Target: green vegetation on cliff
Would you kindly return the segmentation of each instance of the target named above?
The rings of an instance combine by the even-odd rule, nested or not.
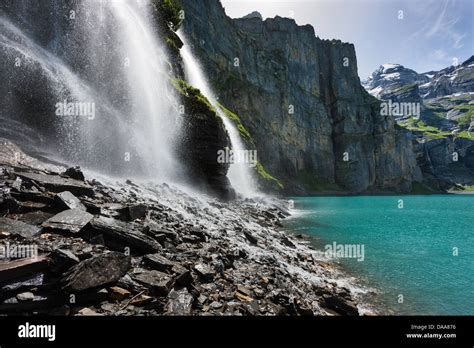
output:
[[[407,84],[400,87],[395,91],[400,92],[404,93],[415,88],[417,88],[418,85],[415,83],[411,83],[413,84]]]
[[[179,56],[179,50],[183,44],[179,37],[177,36],[176,32],[180,26],[184,17],[184,13],[178,0],[152,0],[151,5],[154,8],[155,12],[159,17],[158,21],[162,31],[165,42],[173,55],[177,57]]]
[[[432,125],[428,125],[422,120],[418,119],[414,117],[409,118],[400,122],[399,125],[404,128],[412,132],[417,133],[421,133],[422,136],[428,140],[439,139],[445,138],[449,136],[453,136],[455,138],[459,138],[474,139],[474,131],[471,136],[467,131],[455,132],[443,131],[436,127]]]
[[[207,114],[211,113],[217,117],[218,117],[214,107],[205,96],[201,93],[199,89],[195,88],[185,81],[178,79],[171,79],[172,84],[182,97],[186,98],[187,103],[192,109],[192,114],[199,112]],[[246,148],[255,149],[255,143],[251,135],[242,123],[239,116],[218,102],[218,106],[225,114],[236,126],[240,134],[247,146]],[[257,165],[254,167],[258,178],[266,187],[272,187],[277,190],[285,188],[284,187],[283,183],[278,179],[271,175],[264,167],[260,161],[257,161]]]
[[[218,103],[218,106],[225,114],[236,126],[239,131],[241,137],[246,144],[248,148],[256,148],[255,142],[249,131],[245,127],[242,122],[239,116],[222,105],[223,104]],[[268,183],[276,185],[279,189],[283,189],[284,187],[283,183],[278,179],[268,173],[260,161],[257,161],[257,165],[255,166],[255,170],[259,178],[266,181]]]
[[[260,161],[257,161],[257,165],[256,165],[255,169],[260,178],[269,182],[277,185],[280,189],[284,189],[284,186],[282,182],[278,179],[274,177],[267,172],[263,166]]]
[[[200,90],[192,86],[185,81],[178,79],[171,79],[172,84],[179,93],[190,101],[193,108],[193,111],[197,112],[201,111],[207,113],[210,111],[217,116],[216,112],[214,108],[209,101],[200,91]]]
[[[468,127],[471,123],[471,120],[474,115],[474,104],[461,104],[463,105],[458,105],[454,107],[454,110],[459,110],[459,111],[464,114],[459,118],[457,120],[458,124],[461,125],[468,125]]]
[[[233,121],[239,131],[239,132],[241,136],[248,145],[255,147],[255,144],[253,139],[248,131],[243,125],[239,116],[231,111],[221,104],[217,103],[219,108],[223,111],[228,118]]]
[[[182,10],[181,5],[178,0],[153,0],[151,3],[155,9],[162,17],[167,23],[171,25],[174,30],[177,30],[181,24],[182,20]]]

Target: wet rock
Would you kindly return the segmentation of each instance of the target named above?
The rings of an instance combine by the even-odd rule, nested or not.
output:
[[[15,235],[17,235],[27,239],[33,238],[39,231],[38,227],[20,221],[2,217],[0,217],[0,231]]]
[[[181,286],[188,286],[194,282],[194,280],[192,276],[190,271],[184,267],[180,265],[174,265],[172,269],[172,272],[176,274],[175,283]]]
[[[128,223],[111,218],[99,217],[93,219],[90,223],[89,231],[96,234],[103,234],[105,244],[112,249],[121,251],[125,248],[130,248],[131,251],[143,254],[156,252],[161,250],[160,244],[146,234],[142,233],[140,225],[133,223]]]
[[[247,297],[252,297],[253,295],[253,294],[252,290],[251,290],[246,287],[240,285],[238,286],[237,287],[236,292],[246,296]]]
[[[249,296],[242,293],[238,291],[235,292],[235,297],[240,300],[243,301],[249,302],[253,301],[253,298],[249,297]]]
[[[166,306],[168,314],[173,315],[190,315],[192,307],[193,300],[193,296],[190,294],[186,288],[184,288],[178,291],[173,289],[169,294],[169,298],[168,302]]]
[[[35,297],[35,295],[31,292],[25,292],[23,293],[17,294],[16,297],[18,300],[19,301],[32,301]]]
[[[82,199],[82,201],[81,203],[86,207],[86,211],[94,215],[98,215],[101,214],[101,207],[95,202],[91,200],[86,199]]]
[[[107,254],[96,256],[81,262],[70,269],[61,280],[63,291],[70,293],[78,292],[116,282],[118,280],[126,273],[130,266],[130,258],[124,254],[116,252],[112,252]]]
[[[76,180],[84,181],[85,179],[84,175],[80,168],[81,167],[75,166],[77,167],[70,167],[62,174]]]
[[[56,294],[52,294],[47,296],[34,296],[32,300],[24,301],[18,301],[16,297],[10,298],[0,303],[0,313],[30,313],[34,312],[39,313],[47,313],[50,309],[58,306],[62,304],[63,298],[62,296]]]
[[[11,193],[11,197],[15,199],[16,201],[21,202],[27,202],[25,201],[43,203],[49,206],[54,205],[55,201],[53,197],[48,193],[40,192],[34,185],[28,190],[24,188],[20,191],[13,190]]]
[[[148,207],[146,205],[142,204],[134,204],[136,205],[131,205],[127,207],[129,219],[133,221],[133,220],[145,217],[148,211]]]
[[[40,202],[28,201],[19,201],[15,200],[12,198],[7,198],[5,201],[6,207],[7,208],[3,210],[7,210],[11,213],[25,213],[39,211],[47,210],[49,209],[49,205],[45,203]]]
[[[323,306],[329,309],[334,311],[339,314],[343,315],[347,315],[356,316],[360,314],[357,308],[356,304],[351,301],[346,300],[338,296],[331,294],[325,294],[323,297]]]
[[[280,216],[281,218],[288,217],[291,215],[291,214],[287,208],[288,206],[288,202],[284,201],[278,201],[280,202],[275,202],[273,205],[273,207],[277,209],[277,211],[281,214]]]
[[[79,258],[73,253],[71,251],[62,249],[56,249],[51,253],[52,264],[51,271],[58,274],[62,273],[73,266],[80,262]]]
[[[82,316],[102,316],[102,314],[98,313],[94,310],[86,307],[78,311],[77,315]]]
[[[0,263],[0,282],[6,282],[6,281],[40,272],[41,271],[49,268],[50,259],[44,256],[36,257],[11,261]]]
[[[94,235],[91,237],[90,237],[89,241],[91,244],[100,245],[106,245],[105,243],[104,236],[101,234],[97,234],[99,235]]]
[[[153,270],[151,271],[146,271],[137,275],[133,275],[133,279],[145,286],[149,288],[151,292],[159,296],[165,296],[168,294],[173,283],[173,280],[171,276],[165,273]]]
[[[153,221],[147,221],[145,224],[145,230],[143,231],[149,235],[154,237],[158,235],[163,235],[169,240],[173,242],[177,242],[179,239],[179,237],[177,233],[173,231],[171,231],[161,227],[159,224]]]
[[[203,230],[202,228],[198,227],[193,227],[188,231],[192,234],[191,235],[198,237],[198,240],[202,242],[205,242],[206,240],[206,234]]]
[[[215,310],[219,309],[223,307],[223,303],[216,301],[212,301],[214,302],[210,303],[209,308]]]
[[[312,309],[308,306],[301,303],[301,301],[296,301],[296,303],[295,303],[298,313],[299,314],[303,316],[313,316],[314,314]]]
[[[108,300],[109,295],[106,289],[92,289],[90,290],[85,291],[78,293],[74,293],[75,299],[75,303],[73,304],[80,305],[95,304],[103,302]]]
[[[55,215],[53,214],[41,211],[32,211],[34,212],[30,212],[22,214],[17,215],[18,220],[19,220],[31,225],[40,225],[47,220],[53,216]]]
[[[258,243],[258,239],[251,234],[250,232],[246,231],[244,231],[244,234],[248,241],[252,244],[256,244]]]
[[[55,200],[57,201],[61,208],[66,209],[76,209],[76,208],[80,210],[87,211],[86,207],[81,203],[81,201],[70,192],[69,191],[65,191],[55,195]]]
[[[76,208],[74,209],[70,209],[62,212],[45,221],[42,225],[45,229],[50,230],[56,230],[75,234],[80,232],[83,228],[86,225],[93,219],[93,215],[81,209]]]
[[[214,270],[208,266],[202,263],[201,263],[194,265],[193,269],[197,274],[202,281],[205,282],[211,282],[214,278],[215,274],[216,274]]]
[[[144,306],[150,303],[154,300],[154,297],[142,294],[137,297],[131,300],[129,304],[133,306]]]
[[[44,283],[45,280],[44,273],[36,273],[36,274],[24,276],[25,277],[16,278],[13,280],[9,281],[5,284],[0,287],[0,294],[4,295],[8,293],[17,293],[32,290],[30,289],[41,287]]]
[[[146,288],[137,282],[132,279],[129,274],[125,274],[123,277],[118,280],[117,285],[118,286],[125,289],[132,291],[130,292],[138,293],[143,291],[147,289]]]
[[[121,301],[130,296],[131,294],[131,292],[127,290],[117,286],[113,286],[115,287],[111,287],[109,292],[110,298],[111,300],[116,301]]]
[[[291,248],[295,248],[296,247],[293,242],[290,241],[286,236],[282,236],[280,240],[281,240],[282,244],[283,244]]]
[[[143,258],[143,262],[148,266],[156,270],[163,272],[167,272],[171,270],[174,264],[175,263],[158,254],[151,254],[149,255],[145,255]]]
[[[64,178],[56,175],[52,175],[32,173],[21,173],[15,172],[14,174],[19,177],[25,180],[36,182],[45,187],[52,192],[58,192],[69,191],[76,195],[80,195],[93,196],[94,192],[93,188],[87,184],[81,181],[73,179]]]
[[[188,236],[183,236],[183,242],[188,243],[197,243],[201,241],[201,238],[195,235],[186,235]]]

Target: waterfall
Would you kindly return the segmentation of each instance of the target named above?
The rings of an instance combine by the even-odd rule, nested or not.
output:
[[[15,114],[35,120],[42,119],[41,126],[50,132],[51,144],[64,160],[113,175],[136,175],[165,181],[176,180],[182,170],[174,155],[175,142],[179,135],[178,98],[170,87],[168,79],[170,67],[163,44],[159,40],[158,30],[155,26],[148,1],[138,0],[87,0],[76,3],[71,7],[56,1],[49,3],[18,0],[17,12],[25,11],[20,14],[10,13],[14,20],[7,19],[0,11],[0,57],[3,62],[0,73],[6,83],[0,88],[2,104],[7,106],[0,111],[2,118],[11,117]],[[30,92],[32,108],[17,110],[27,96],[13,100],[12,94]],[[52,23],[39,23],[35,28],[35,11]],[[19,58],[21,67],[12,72],[14,64]],[[50,39],[45,33],[45,29],[53,32]]]
[[[214,107],[217,113],[222,119],[225,127],[228,133],[233,151],[241,153],[245,148],[239,132],[233,121],[228,118],[224,111],[220,108],[215,95],[212,90],[198,61],[194,56],[183,32],[180,30],[178,34],[183,44],[181,50],[186,78],[193,87],[198,88]],[[229,180],[236,191],[244,196],[249,197],[257,194],[255,183],[253,182],[251,169],[248,163],[231,163],[228,174]]]

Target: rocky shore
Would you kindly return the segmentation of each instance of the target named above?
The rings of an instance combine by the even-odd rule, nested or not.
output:
[[[364,313],[358,306],[358,297],[345,284],[339,271],[315,252],[305,236],[291,235],[281,230],[281,220],[289,215],[285,202],[270,197],[223,202],[185,188],[163,184],[141,183],[128,180],[118,181],[85,175],[79,168],[68,168],[32,158],[11,142],[0,138],[0,264],[0,314],[95,315],[356,315]]]

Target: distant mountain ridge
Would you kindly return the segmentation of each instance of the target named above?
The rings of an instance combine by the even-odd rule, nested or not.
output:
[[[419,116],[411,115],[403,115],[396,118],[398,125],[411,131],[415,136],[415,147],[418,163],[423,172],[424,179],[429,182],[431,186],[437,186],[444,189],[471,187],[474,183],[474,55],[461,64],[447,67],[441,70],[420,73],[399,64],[384,64],[374,71],[370,77],[361,82],[365,89],[375,97],[383,101],[403,103],[419,103],[421,112]]]
[[[459,93],[465,93],[474,92],[474,56],[472,56],[461,64],[456,66],[452,65],[441,70],[419,73],[400,64],[383,64],[370,75],[367,79],[362,81],[362,84],[367,91],[374,96],[383,100],[385,95],[390,95],[396,90],[402,87],[415,83],[418,87],[420,96],[424,99],[434,98]]]

